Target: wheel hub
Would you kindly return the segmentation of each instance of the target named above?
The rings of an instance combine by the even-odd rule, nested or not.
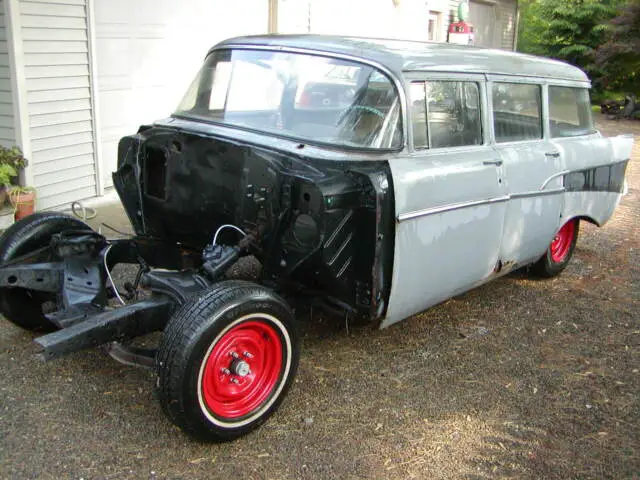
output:
[[[250,374],[251,370],[249,365],[246,361],[242,360],[237,360],[237,359],[232,362],[231,366],[230,371],[234,374],[241,377],[245,377]]]

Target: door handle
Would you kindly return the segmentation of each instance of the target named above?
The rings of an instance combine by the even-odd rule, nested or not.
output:
[[[503,162],[502,160],[486,160],[488,161],[483,161],[483,164],[486,165],[491,165],[500,166],[504,163]]]
[[[558,152],[547,152],[546,151],[545,156],[554,158],[558,158],[560,157],[560,153]]]

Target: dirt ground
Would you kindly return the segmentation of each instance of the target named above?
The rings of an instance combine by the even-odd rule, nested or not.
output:
[[[343,322],[316,317],[305,331],[300,369],[294,386],[277,414],[257,431],[233,443],[209,446],[192,441],[166,420],[154,396],[152,372],[117,364],[98,348],[44,364],[34,358],[33,336],[0,319],[0,368],[4,371],[0,389],[0,478],[187,478],[426,478],[636,479],[640,477],[640,148],[637,142],[628,171],[629,191],[612,219],[602,230],[583,223],[575,257],[565,272],[555,280],[539,281],[516,273],[467,293],[383,331],[352,327],[347,334]],[[599,118],[599,126],[605,134],[640,133],[640,122],[609,121]],[[127,229],[127,223],[117,206],[100,208],[99,220]]]

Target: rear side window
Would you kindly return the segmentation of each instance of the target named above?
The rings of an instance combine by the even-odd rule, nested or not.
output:
[[[567,87],[549,86],[549,120],[551,136],[555,138],[562,137],[569,137],[589,134],[594,132],[589,94],[587,89]]]
[[[537,85],[508,83],[494,83],[492,94],[494,131],[496,143],[531,140],[542,138],[541,103],[541,87]]]
[[[413,82],[410,87],[411,121],[415,148],[437,148],[478,145],[482,144],[482,131],[480,109],[480,97],[478,84],[473,82],[439,81],[429,81],[425,82]]]

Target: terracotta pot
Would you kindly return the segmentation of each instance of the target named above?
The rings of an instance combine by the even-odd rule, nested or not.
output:
[[[9,192],[9,199],[15,210],[15,221],[19,220],[35,212],[35,204],[36,194],[35,190],[27,188],[18,188]]]

